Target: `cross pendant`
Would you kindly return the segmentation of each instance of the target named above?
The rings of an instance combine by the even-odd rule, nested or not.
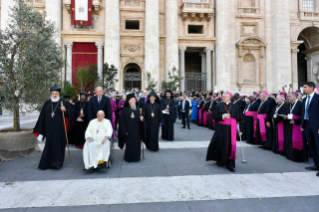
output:
[[[53,111],[51,114],[52,118],[56,115],[55,114]]]

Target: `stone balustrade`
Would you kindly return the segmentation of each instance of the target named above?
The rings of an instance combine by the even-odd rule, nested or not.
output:
[[[313,20],[318,21],[319,19],[319,12],[315,11],[299,11],[299,16],[300,20]]]

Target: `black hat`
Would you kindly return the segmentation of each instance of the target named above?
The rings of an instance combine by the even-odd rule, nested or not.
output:
[[[61,88],[57,86],[54,86],[50,88],[50,92],[56,91],[61,92]]]
[[[131,93],[126,95],[126,100],[124,106],[124,107],[129,106],[129,100],[133,98],[135,98],[136,101],[135,93]]]
[[[160,103],[159,97],[158,96],[154,90],[152,90],[149,94],[147,98],[148,99],[147,102],[150,102],[150,97],[152,96],[156,97],[156,98],[155,102]]]
[[[87,96],[88,95],[85,91],[81,91],[83,92],[80,92],[80,96],[83,95]]]
[[[166,98],[166,94],[169,93],[171,94],[171,98],[173,98],[173,94],[171,90],[170,91],[169,89],[165,91],[163,98]]]

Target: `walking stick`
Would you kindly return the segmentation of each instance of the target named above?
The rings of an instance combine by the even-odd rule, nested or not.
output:
[[[241,136],[240,132],[241,134],[239,124],[238,122],[238,131],[240,139],[241,148],[242,150],[242,154],[243,158],[242,163],[245,163],[246,165],[247,161],[246,159],[245,161],[244,152],[244,151],[242,143],[242,134]]]
[[[72,166],[72,162],[70,152],[68,140],[66,127],[65,120],[64,112],[62,111],[63,120],[65,133],[66,137],[67,146],[68,150],[69,158],[71,166]],[[63,108],[63,103],[61,100],[61,105]]]
[[[143,128],[143,131],[142,131],[144,135],[143,134],[143,139],[141,146],[142,144],[142,158],[144,162],[145,159],[144,151],[144,147],[143,140],[145,142],[145,132],[144,123],[144,119],[142,124]],[[140,115],[142,116],[143,115],[142,108],[140,108]]]

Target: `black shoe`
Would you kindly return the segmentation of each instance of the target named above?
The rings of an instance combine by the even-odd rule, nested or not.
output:
[[[319,172],[315,175],[318,177],[319,177]]]
[[[227,169],[231,172],[235,172],[235,169],[233,168],[229,168]]]
[[[314,166],[309,167],[305,167],[305,169],[310,170],[319,170],[319,167],[318,167],[314,165]]]
[[[185,127],[182,127],[182,129],[185,129]]]

